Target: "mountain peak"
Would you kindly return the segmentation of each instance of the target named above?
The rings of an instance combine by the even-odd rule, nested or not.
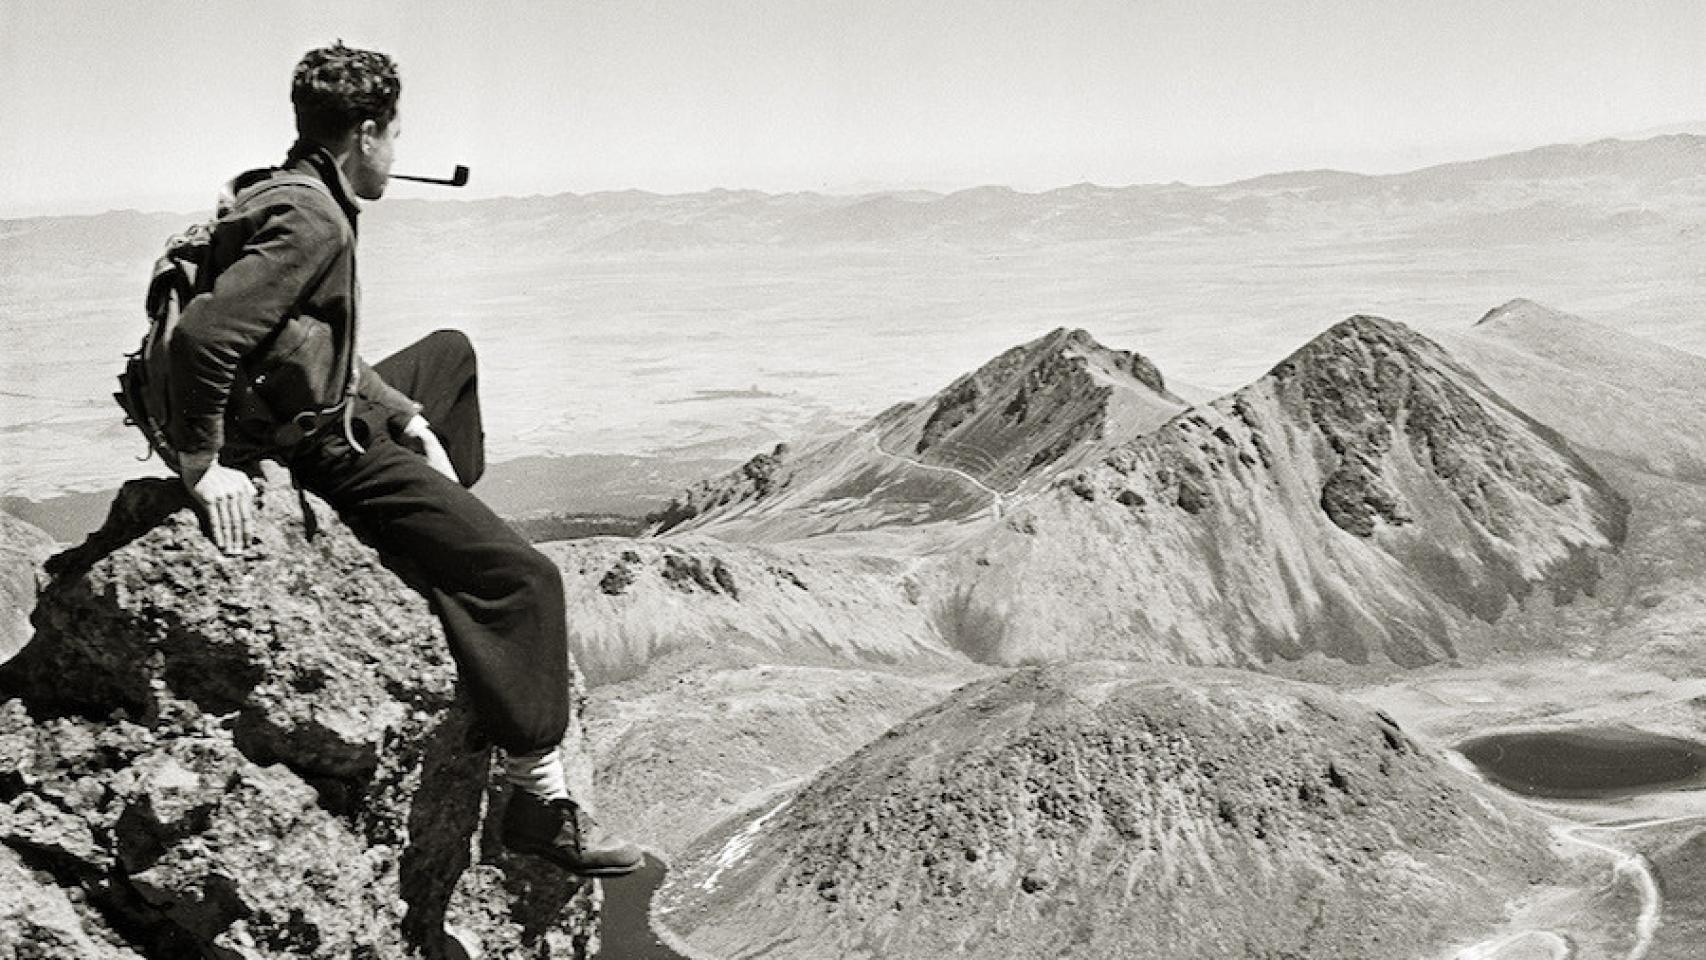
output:
[[[683,527],[716,529],[719,535],[794,538],[824,533],[959,520],[983,514],[1009,494],[1100,458],[1110,447],[1158,427],[1185,408],[1186,403],[1168,391],[1159,369],[1141,354],[1104,347],[1084,328],[1060,327],[1002,353],[925,400],[892,406],[856,431],[799,455],[761,455],[735,472],[701,485],[653,517],[654,533]]]
[[[1266,377],[1290,421],[1306,425],[1324,440],[1338,462],[1322,490],[1321,505],[1337,526],[1365,538],[1373,533],[1378,521],[1401,526],[1412,522],[1411,506],[1390,484],[1401,464],[1392,458],[1398,447],[1407,447],[1414,463],[1444,485],[1475,520],[1496,537],[1519,537],[1529,505],[1547,507],[1563,504],[1581,482],[1600,492],[1598,510],[1613,541],[1621,539],[1620,522],[1610,519],[1621,510],[1620,501],[1555,435],[1510,406],[1434,342],[1397,322],[1360,314],[1335,325],[1279,365]]]
[[[940,466],[964,470],[997,489],[1010,490],[1040,469],[1053,464],[1082,442],[1124,436],[1159,425],[1185,405],[1165,389],[1164,378],[1152,362],[1136,353],[1104,347],[1082,328],[1059,327],[1041,337],[1008,350],[969,374],[963,375],[925,403],[897,411],[899,415],[881,426],[884,449]]]
[[[1515,298],[1489,311],[1475,322],[1475,326],[1496,326],[1527,321],[1546,320],[1562,316],[1558,312],[1526,298]]]

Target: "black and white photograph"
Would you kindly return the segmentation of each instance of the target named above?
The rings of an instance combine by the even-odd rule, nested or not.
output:
[[[1699,960],[1706,955],[1706,5],[1690,0],[271,0],[0,0],[0,960]]]

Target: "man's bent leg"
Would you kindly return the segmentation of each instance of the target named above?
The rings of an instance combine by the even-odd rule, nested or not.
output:
[[[424,459],[371,428],[367,452],[356,456],[340,438],[329,438],[292,464],[302,484],[326,500],[383,553],[399,558],[426,583],[444,626],[452,652],[484,728],[497,745],[510,752],[531,753],[556,746],[568,722],[568,655],[562,586],[558,569],[471,493],[434,470]]]
[[[469,492],[390,439],[375,416],[359,422],[372,444],[358,456],[339,438],[329,438],[292,464],[302,484],[326,499],[385,555],[398,557],[428,584],[462,678],[472,695],[478,716],[495,743],[506,752],[506,774],[517,787],[503,816],[502,841],[511,850],[543,857],[570,871],[589,876],[615,876],[635,871],[644,860],[640,848],[606,831],[569,798],[557,749],[569,719],[567,638],[561,579],[556,567]]]

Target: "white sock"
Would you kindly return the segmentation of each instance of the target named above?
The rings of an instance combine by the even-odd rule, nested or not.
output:
[[[504,764],[506,778],[514,787],[545,801],[570,799],[566,779],[566,774],[557,750],[553,747],[536,753],[524,754],[511,753],[505,755]]]

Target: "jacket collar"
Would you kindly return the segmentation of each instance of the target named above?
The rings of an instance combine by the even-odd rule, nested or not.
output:
[[[355,198],[351,185],[329,149],[322,145],[308,140],[298,140],[288,152],[284,165],[284,169],[316,175],[326,184],[353,226],[361,211],[361,206]]]

